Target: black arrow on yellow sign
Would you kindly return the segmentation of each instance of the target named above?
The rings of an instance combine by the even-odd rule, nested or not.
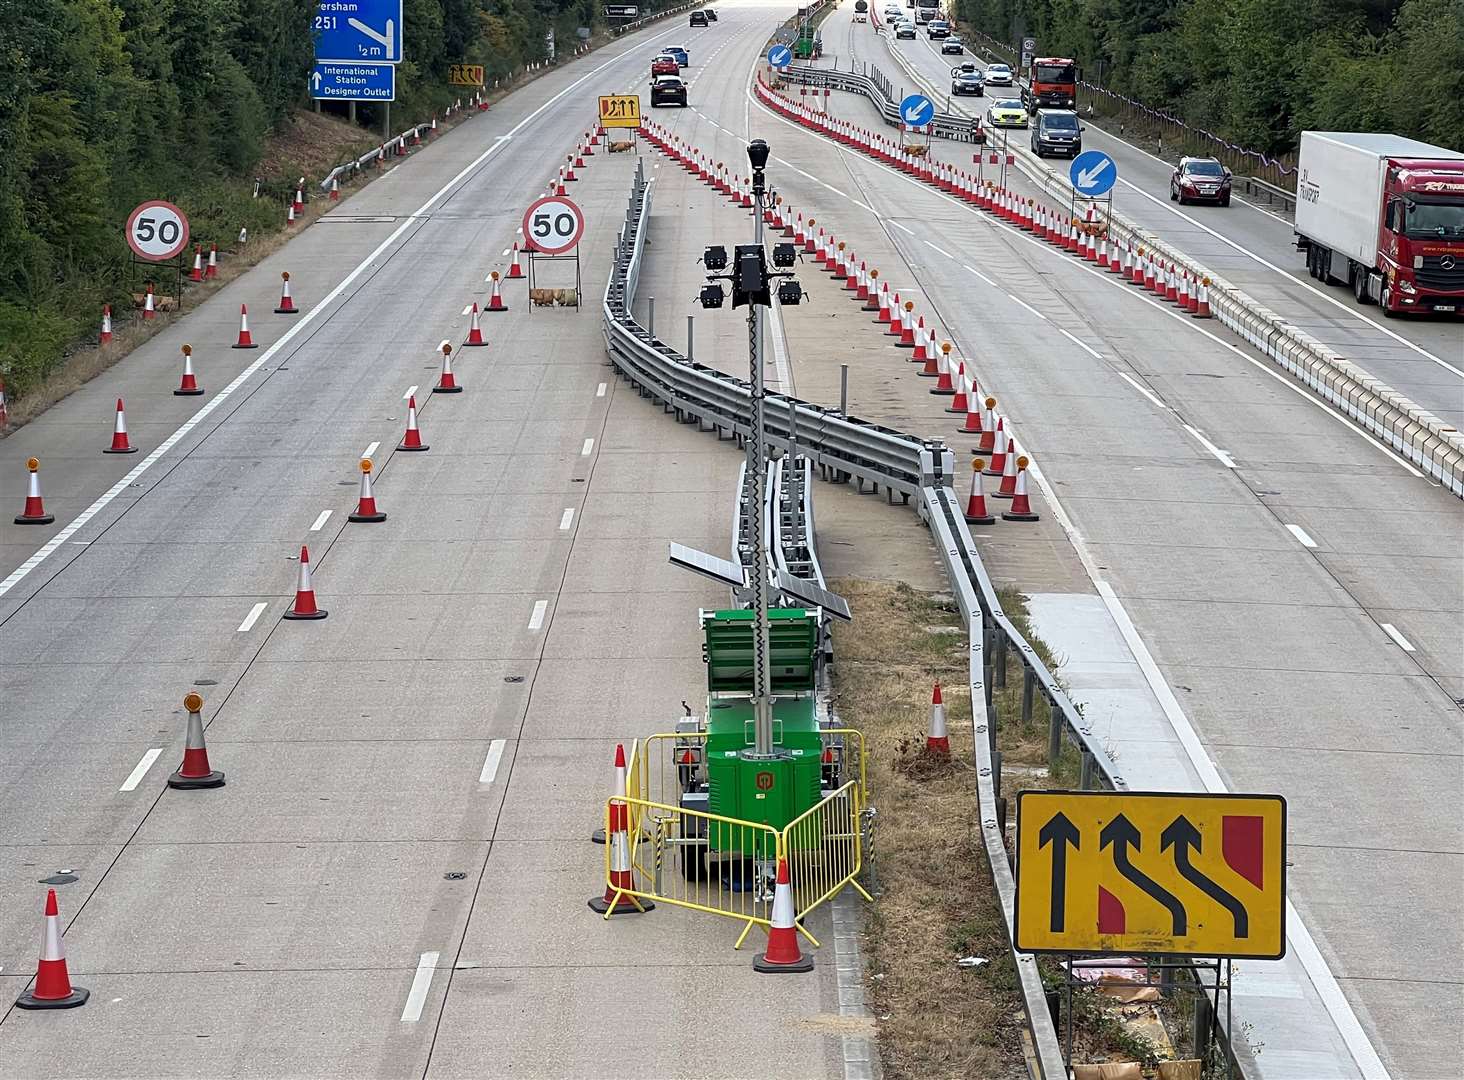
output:
[[[1059,812],[1044,825],[1039,833],[1039,849],[1049,844],[1053,845],[1052,855],[1050,932],[1056,934],[1063,933],[1065,928],[1065,883],[1068,844],[1076,851],[1080,846],[1080,831],[1063,813]]]
[[[1183,937],[1187,931],[1187,919],[1185,907],[1181,901],[1133,865],[1129,860],[1128,849],[1141,850],[1141,833],[1123,814],[1119,814],[1100,832],[1100,851],[1112,845],[1114,866],[1120,874],[1167,909],[1171,915],[1174,937]]]
[[[1201,850],[1201,833],[1181,814],[1161,833],[1161,852],[1173,848],[1173,857],[1177,872],[1197,888],[1223,906],[1231,913],[1234,923],[1234,937],[1239,938],[1248,938],[1248,913],[1244,904],[1190,863],[1189,848],[1197,852]]]

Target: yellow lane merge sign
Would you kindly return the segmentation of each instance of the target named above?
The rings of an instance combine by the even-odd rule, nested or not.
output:
[[[484,65],[466,65],[458,64],[449,66],[449,84],[454,85],[480,87],[484,86]]]
[[[1152,954],[1277,959],[1285,954],[1285,878],[1286,802],[1281,796],[1027,791],[1017,795],[1017,877],[1015,945],[1025,952]]]
[[[599,119],[602,126],[608,128],[638,128],[641,122],[640,113],[640,100],[638,95],[601,95],[599,99]]]

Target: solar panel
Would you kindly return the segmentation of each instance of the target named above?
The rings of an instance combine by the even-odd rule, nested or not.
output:
[[[853,621],[847,602],[841,596],[823,588],[811,581],[796,577],[786,571],[780,570],[777,577],[778,588],[787,595],[795,598],[809,606],[821,607],[830,614],[846,621]]]
[[[743,589],[746,584],[743,568],[740,564],[694,549],[672,542],[669,546],[669,561],[673,564],[697,573],[735,589]]]

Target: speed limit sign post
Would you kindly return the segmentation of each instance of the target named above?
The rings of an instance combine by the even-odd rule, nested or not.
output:
[[[538,262],[572,261],[574,265],[574,306],[579,307],[578,300],[581,289],[581,272],[578,246],[585,229],[584,213],[577,204],[565,196],[552,195],[538,199],[525,210],[521,226],[528,258],[528,283],[531,297],[530,310],[536,305],[533,301],[536,289],[536,266]]]
[[[171,272],[175,282],[171,297],[159,294],[154,297],[156,305],[166,308],[175,303],[181,306],[182,283],[190,234],[188,218],[176,205],[162,200],[149,200],[139,205],[129,214],[124,227],[124,237],[132,253],[132,265],[135,276],[139,264],[148,264],[142,275],[146,281],[155,281],[159,276],[154,269],[164,267]]]

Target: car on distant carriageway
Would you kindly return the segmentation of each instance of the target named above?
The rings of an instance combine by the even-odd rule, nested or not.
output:
[[[654,58],[651,65],[651,74],[653,78],[660,75],[679,75],[680,66],[675,56],[668,53],[663,53]]]
[[[895,29],[895,35],[896,39],[907,39],[914,40],[916,37],[916,28],[915,23],[906,19],[896,24]]]
[[[975,63],[967,62],[951,69],[951,91],[953,95],[984,96],[983,75]]]
[[[1214,157],[1182,157],[1171,175],[1171,199],[1183,204],[1188,202],[1209,201],[1223,207],[1230,205],[1232,186],[1232,173]]]
[[[985,80],[987,85],[1002,85],[1009,86],[1013,85],[1014,77],[1011,68],[1003,63],[993,63],[987,65],[985,72]]]
[[[1028,126],[1029,118],[1024,104],[1018,99],[1004,99],[993,102],[986,112],[987,123],[994,127],[1009,127],[1024,128]]]
[[[655,78],[651,85],[651,106],[656,107],[669,105],[688,106],[688,95],[687,84],[677,75],[663,75]]]
[[[960,38],[956,36],[950,36],[942,41],[940,49],[941,54],[945,54],[964,55],[965,49],[964,44]]]

